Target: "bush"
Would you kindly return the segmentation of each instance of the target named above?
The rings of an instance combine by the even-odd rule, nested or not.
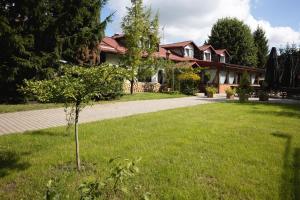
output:
[[[259,101],[268,101],[269,99],[269,95],[267,91],[262,90],[258,92]]]
[[[180,82],[180,91],[185,94],[190,95],[195,95],[198,91],[198,84],[200,80],[200,79],[199,75],[192,71],[189,71],[182,73],[178,75],[178,78]]]
[[[207,97],[209,98],[213,98],[214,94],[218,93],[217,92],[217,88],[213,87],[206,87]]]
[[[247,72],[246,72],[242,75],[239,86],[237,88],[237,93],[239,97],[239,101],[241,102],[245,102],[248,101],[250,94],[253,90],[250,83],[249,76]]]
[[[165,69],[166,77],[166,81],[168,88],[172,88],[172,90],[177,91],[179,91],[184,94],[191,95],[195,95],[198,91],[198,85],[200,81],[200,77],[198,73],[199,73],[201,69],[199,68],[195,69],[191,67],[189,63],[185,63],[177,64],[173,63],[168,65]]]
[[[228,99],[232,98],[236,93],[236,89],[234,88],[230,88],[232,87],[228,88],[225,90],[226,95]]]

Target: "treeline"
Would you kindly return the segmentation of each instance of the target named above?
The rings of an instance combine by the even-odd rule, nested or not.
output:
[[[280,48],[279,51],[274,47],[272,49],[269,56],[268,61],[266,65],[266,87],[271,90],[278,91],[282,90],[284,88],[293,88],[300,87],[300,49],[294,43],[291,47],[289,44],[284,48]]]
[[[287,44],[285,48],[280,48],[279,51],[280,54],[278,58],[278,62],[279,70],[278,68],[279,79],[279,83],[281,88],[291,88],[300,87],[300,48],[297,48],[296,44],[292,44],[292,45]]]
[[[101,8],[105,5],[106,0],[28,0],[19,1],[5,0],[0,2],[0,95],[0,102],[22,101],[23,97],[18,91],[18,87],[23,84],[24,79],[43,79],[53,77],[60,64],[60,60],[66,60],[70,63],[86,65],[92,65],[100,62],[98,44],[104,35],[104,30],[108,21],[110,20],[110,16],[101,22],[100,17]]]

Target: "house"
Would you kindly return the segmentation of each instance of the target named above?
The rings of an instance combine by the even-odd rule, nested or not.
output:
[[[193,67],[203,67],[204,71],[200,74],[201,78],[201,83],[199,86],[199,90],[203,92],[205,90],[205,86],[209,85],[217,87],[219,93],[225,93],[225,90],[230,87],[237,87],[241,77],[244,72],[248,72],[250,81],[253,86],[259,87],[259,81],[263,79],[265,71],[254,67],[243,66],[230,64],[230,55],[226,49],[214,49],[214,47],[210,45],[197,46],[193,41],[185,41],[169,44],[159,45],[158,51],[154,55],[160,58],[171,60],[175,63],[183,62],[188,63]],[[100,44],[101,52],[101,58],[102,62],[109,62],[113,64],[119,64],[122,55],[126,54],[125,39],[123,34],[116,34],[111,37],[105,37]],[[163,70],[158,70],[149,80],[150,82],[164,84],[163,74]]]

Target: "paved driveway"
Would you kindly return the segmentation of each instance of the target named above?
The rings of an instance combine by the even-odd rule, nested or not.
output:
[[[224,98],[220,97],[221,98],[210,99],[198,97],[187,97],[183,98],[164,99],[156,100],[151,100],[135,101],[93,105],[92,107],[86,107],[80,114],[79,122],[82,123],[127,116],[143,113],[147,113],[176,108],[183,107],[192,106],[200,104],[212,103],[218,101],[224,101]],[[51,109],[30,111],[0,114],[0,135],[14,133],[21,133],[26,131],[37,130],[46,128],[66,125],[66,117],[63,108],[59,108],[55,109]]]

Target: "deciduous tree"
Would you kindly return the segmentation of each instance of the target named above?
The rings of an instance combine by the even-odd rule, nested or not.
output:
[[[146,9],[143,5],[143,0],[131,0],[132,6],[127,8],[127,15],[123,19],[122,24],[122,28],[125,35],[126,45],[127,49],[128,49],[124,58],[124,63],[130,71],[130,79],[131,87],[130,91],[132,95],[133,92],[134,83],[138,73],[143,73],[142,70],[144,69],[150,71],[149,68],[153,67],[152,63],[155,58],[152,54],[156,51],[159,44],[158,27],[159,29],[159,18],[157,13],[152,20],[152,12],[151,8]]]
[[[224,18],[218,20],[217,23],[213,25],[209,39],[208,43],[212,45],[215,49],[227,49],[231,56],[231,63],[236,64],[250,66],[256,66],[257,60],[256,53],[257,55],[257,50],[254,44],[254,40],[251,31],[249,27],[241,21],[235,18]]]
[[[27,95],[32,95],[37,98],[40,102],[54,102],[56,103],[61,102],[65,104],[66,110],[69,108],[74,118],[75,128],[76,157],[77,169],[80,170],[79,142],[78,137],[78,126],[79,114],[86,105],[92,101],[90,100],[104,96],[110,93],[119,92],[118,88],[123,82],[126,74],[123,68],[122,68],[106,64],[101,66],[87,68],[76,66],[64,66],[61,71],[61,74],[49,80],[33,81],[25,81],[25,86],[21,89]]]

